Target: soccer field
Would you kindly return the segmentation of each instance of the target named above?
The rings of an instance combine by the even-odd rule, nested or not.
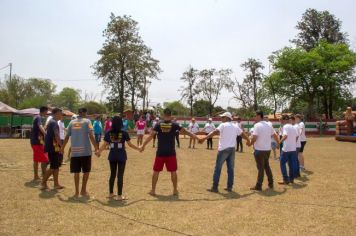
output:
[[[32,164],[32,151],[28,140],[0,139],[0,186],[1,190],[0,205],[0,235],[85,235],[246,235],[356,235],[356,144],[336,141],[331,138],[309,138],[305,151],[307,172],[302,173],[302,177],[292,185],[279,187],[276,182],[281,179],[279,162],[270,158],[275,182],[275,190],[267,190],[266,178],[262,192],[253,192],[248,189],[256,183],[257,171],[251,148],[245,148],[245,153],[237,153],[235,164],[235,181],[234,192],[230,193],[224,191],[226,180],[226,168],[224,167],[220,183],[220,193],[211,193],[206,191],[211,185],[217,150],[205,150],[205,144],[197,145],[197,149],[188,149],[188,139],[182,139],[182,148],[177,150],[178,164],[179,197],[171,196],[172,192],[170,175],[163,171],[158,182],[157,197],[148,196],[151,184],[152,166],[156,150],[149,145],[143,154],[128,148],[128,158],[124,181],[124,193],[129,199],[124,202],[111,201],[107,200],[109,169],[106,152],[99,158],[93,156],[93,166],[88,185],[88,190],[92,197],[89,201],[82,199],[76,200],[71,198],[74,192],[73,178],[69,171],[69,165],[62,166],[60,173],[60,182],[67,188],[59,191],[41,191],[38,184],[31,182],[33,177]],[[53,182],[49,182],[49,186],[53,187]],[[215,147],[218,139],[214,139]]]

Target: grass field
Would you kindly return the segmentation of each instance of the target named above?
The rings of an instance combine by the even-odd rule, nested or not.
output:
[[[63,190],[42,192],[36,184],[32,182],[32,152],[28,140],[0,140],[0,235],[74,235],[212,235],[356,235],[356,144],[352,143],[337,142],[332,138],[309,138],[305,151],[307,172],[292,186],[276,186],[274,190],[265,190],[261,192],[253,192],[248,189],[255,184],[257,172],[250,148],[245,148],[245,153],[237,154],[235,164],[235,184],[233,193],[227,193],[222,190],[226,183],[226,169],[222,172],[221,185],[221,193],[217,194],[205,191],[211,186],[216,150],[210,151],[206,150],[205,145],[198,145],[196,150],[187,149],[187,140],[182,140],[182,148],[177,150],[179,170],[179,197],[172,197],[170,177],[166,171],[162,173],[158,182],[157,197],[153,197],[147,194],[151,184],[151,172],[155,149],[147,147],[144,154],[128,149],[128,159],[124,183],[124,192],[130,199],[125,202],[110,201],[107,199],[109,170],[106,152],[100,159],[93,157],[93,170],[89,179],[88,190],[94,198],[88,201],[84,199],[74,200],[70,198],[74,192],[74,185],[68,165],[63,166],[60,173],[60,182],[67,188]],[[275,182],[281,179],[279,162],[271,160]],[[215,138],[214,145],[218,142]],[[51,188],[53,183],[49,182]]]

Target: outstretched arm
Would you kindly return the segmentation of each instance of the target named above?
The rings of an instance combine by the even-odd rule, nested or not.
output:
[[[198,136],[192,133],[184,128],[180,128],[182,129],[180,130],[182,133],[187,135],[192,138],[197,139],[199,140]]]
[[[247,134],[243,131],[241,134],[241,137],[246,140],[247,140],[246,145],[249,146],[250,146],[250,142],[251,142]]]
[[[146,138],[142,145],[140,149],[140,152],[143,152],[145,148],[145,147],[153,138],[157,133],[157,132],[153,130],[150,135]]]
[[[133,144],[129,141],[127,141],[128,146],[138,151],[141,151],[141,149],[135,145]]]
[[[220,134],[218,133],[220,133],[218,129],[216,129],[210,133],[206,136],[202,138],[198,139],[200,144],[204,142],[206,140],[213,137],[213,136],[218,135]]]

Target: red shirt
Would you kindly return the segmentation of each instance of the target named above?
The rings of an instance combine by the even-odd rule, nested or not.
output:
[[[140,120],[136,122],[136,126],[138,130],[144,130],[146,126],[146,122],[144,121],[140,121]]]

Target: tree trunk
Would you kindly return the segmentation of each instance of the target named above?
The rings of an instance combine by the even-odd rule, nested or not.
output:
[[[124,75],[125,71],[123,67],[122,66],[120,73],[120,78],[119,95],[119,107],[118,112],[122,114],[123,114],[124,110],[124,103],[125,105],[124,100]]]
[[[326,118],[330,118],[327,116],[329,116],[328,107],[328,100],[326,94],[324,94],[323,99],[323,113],[325,114]]]
[[[314,107],[314,100],[315,96],[313,95],[309,95],[309,98],[307,102],[308,102],[307,117],[308,119],[313,118],[315,118]]]

